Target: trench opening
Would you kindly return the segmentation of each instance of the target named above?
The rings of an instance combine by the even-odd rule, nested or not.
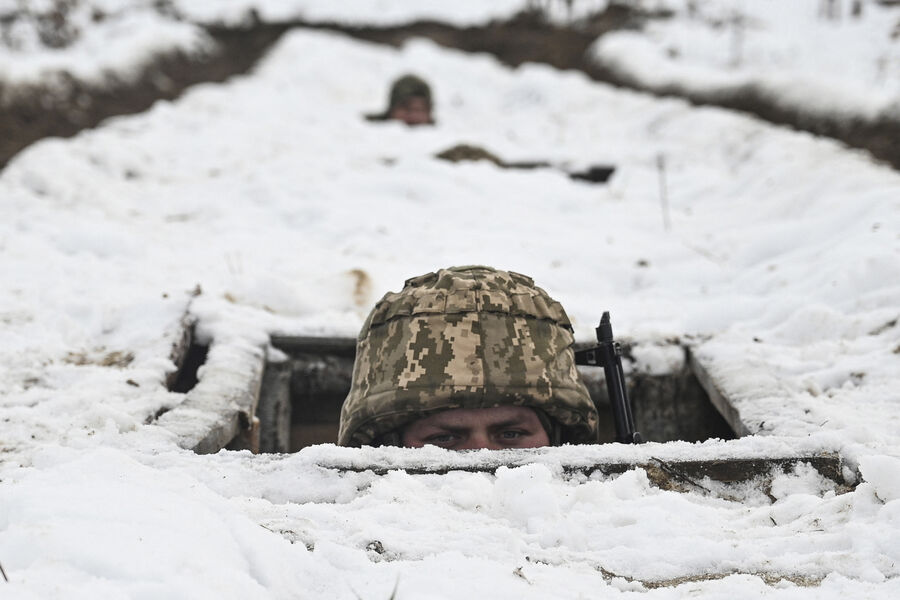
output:
[[[198,375],[199,368],[206,363],[209,350],[208,345],[198,343],[193,326],[185,328],[181,339],[173,347],[171,357],[176,366],[176,370],[169,374],[166,380],[166,386],[169,391],[184,394],[192,390],[197,384],[199,380]]]
[[[260,426],[259,452],[295,452],[310,445],[337,442],[341,406],[350,388],[355,349],[355,339],[274,336],[271,343],[285,354],[286,360],[268,362],[264,372],[257,410]],[[660,442],[679,440],[694,442],[713,438],[732,439],[738,436],[716,406],[695,372],[695,363],[685,359],[683,368],[676,372],[657,375],[632,372],[626,379],[636,425],[646,440]],[[582,378],[599,409],[600,417],[601,443],[614,442],[614,427],[602,367],[579,367]]]

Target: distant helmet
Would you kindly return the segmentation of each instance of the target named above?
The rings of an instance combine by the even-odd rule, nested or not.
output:
[[[598,413],[575,368],[572,327],[563,307],[526,276],[482,266],[453,267],[407,280],[400,293],[389,292],[378,302],[359,333],[351,389],[342,407],[339,437],[340,445],[356,446],[378,443],[387,439],[399,444],[397,434],[409,423],[439,411],[460,408],[483,408],[513,405],[535,408],[542,419],[548,418],[560,427],[561,441],[577,443],[598,441]]]
[[[432,105],[432,96],[430,86],[421,78],[415,75],[409,74],[397,79],[393,84],[390,90],[388,112],[389,114],[394,108],[415,97],[419,97],[424,99],[430,108]]]

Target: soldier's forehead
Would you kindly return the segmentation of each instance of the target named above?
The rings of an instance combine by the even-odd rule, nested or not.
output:
[[[488,423],[529,421],[537,418],[535,411],[528,407],[504,405],[495,407],[483,408],[467,408],[451,409],[435,413],[418,421],[416,423],[423,426],[432,425],[436,426],[447,425],[464,425]]]

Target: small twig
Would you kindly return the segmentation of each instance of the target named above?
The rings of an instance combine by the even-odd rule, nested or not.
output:
[[[699,483],[679,469],[676,468],[665,461],[655,457],[651,457],[651,459],[661,470],[672,478],[696,487],[710,493],[708,488]]]
[[[520,566],[513,570],[514,575],[522,579],[531,586],[533,583],[524,573],[523,568]]]
[[[396,600],[398,588],[399,588],[399,574],[398,576],[395,585],[389,600]]]
[[[669,213],[666,174],[666,163],[664,154],[660,153],[657,156],[656,161],[659,177],[660,198],[663,218],[664,230],[668,233],[671,229],[671,222]]]
[[[5,582],[9,583],[9,580],[4,570],[1,563],[0,566],[0,574],[2,574],[2,576]]]

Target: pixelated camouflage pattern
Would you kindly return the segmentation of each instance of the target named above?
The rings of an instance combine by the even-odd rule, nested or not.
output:
[[[389,292],[377,303],[360,332],[350,394],[342,406],[339,445],[365,445],[417,419],[440,410],[518,405],[542,409],[562,426],[565,440],[576,443],[597,441],[597,411],[575,368],[571,324],[564,310],[527,276],[480,266],[448,268],[408,280],[400,293]]]

